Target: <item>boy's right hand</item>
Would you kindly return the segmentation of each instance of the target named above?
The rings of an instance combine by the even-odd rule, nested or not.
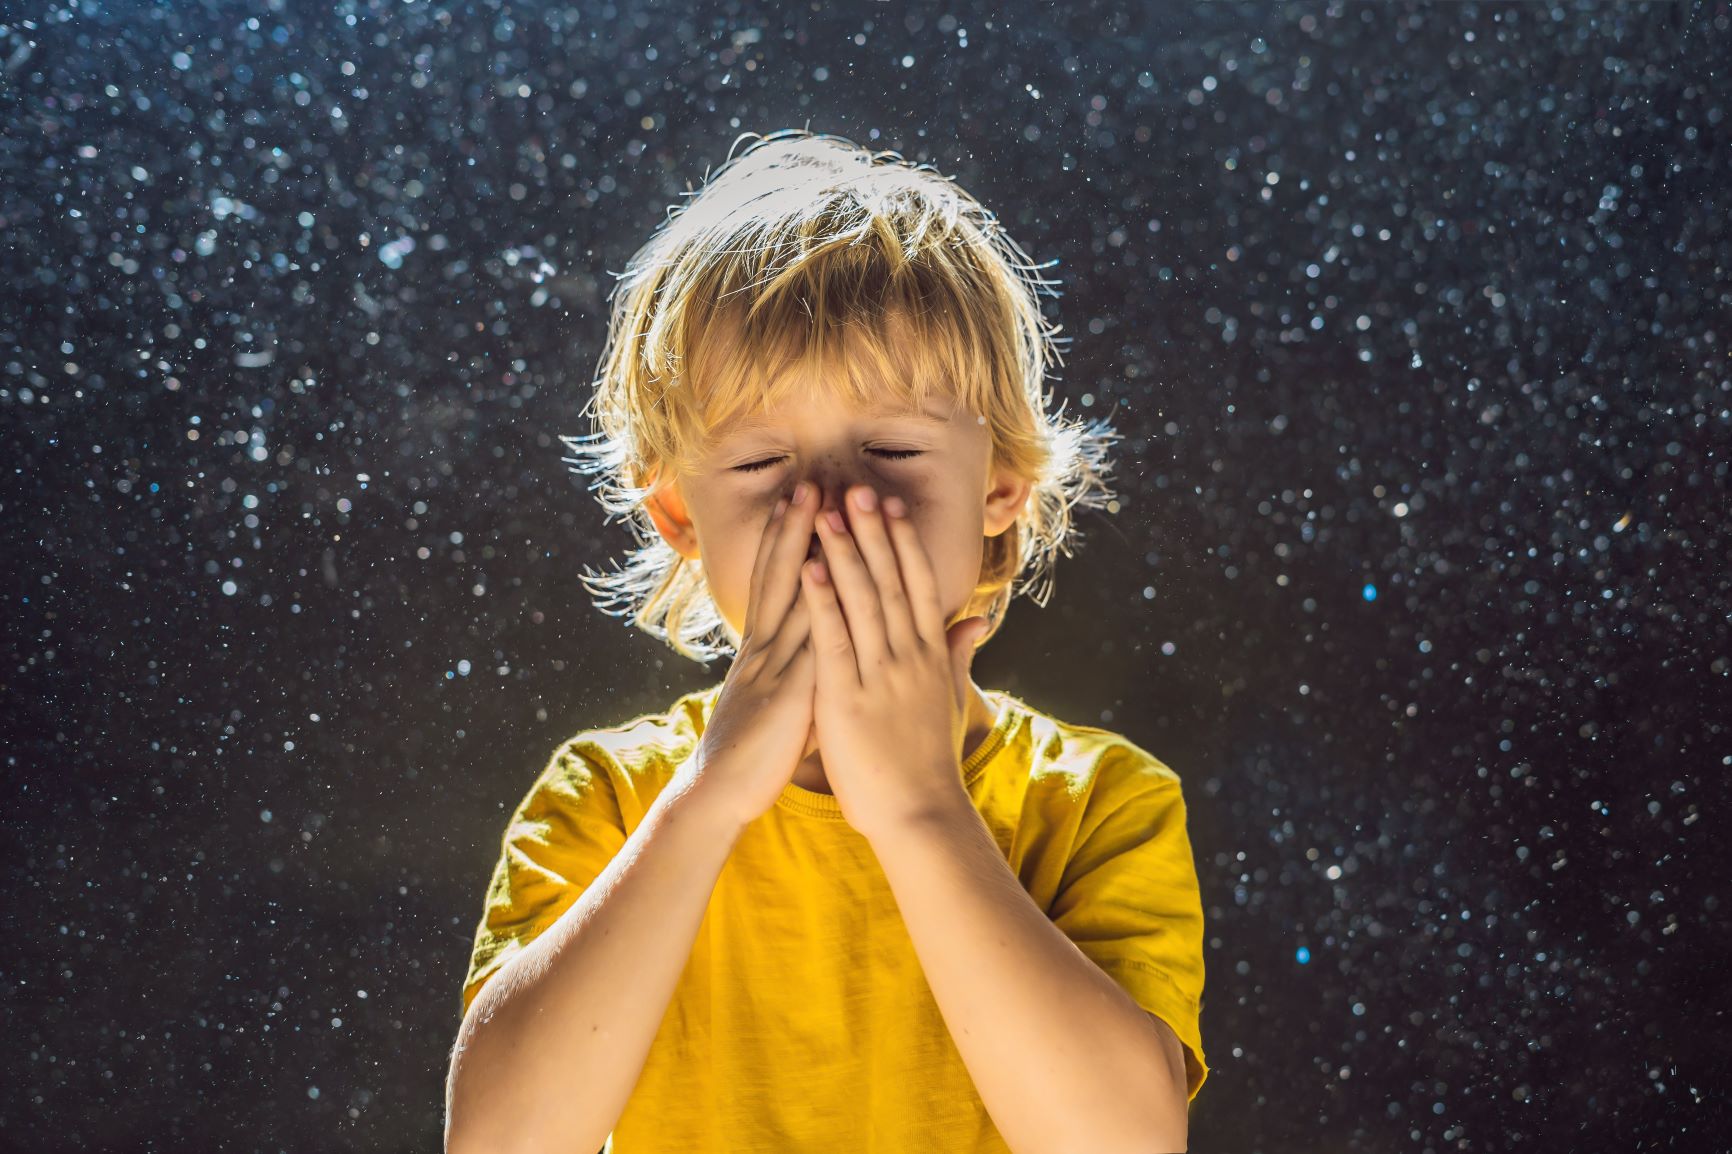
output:
[[[744,825],[773,807],[805,755],[813,725],[815,674],[807,608],[799,587],[820,501],[814,485],[804,481],[795,490],[804,498],[771,515],[761,538],[753,572],[741,643],[699,742],[695,771]]]

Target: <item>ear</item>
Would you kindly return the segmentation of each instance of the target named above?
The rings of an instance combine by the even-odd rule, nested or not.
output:
[[[645,500],[644,505],[661,537],[677,552],[688,560],[696,560],[699,554],[696,535],[693,528],[688,508],[679,487],[677,478],[671,478],[657,486]]]
[[[1034,483],[1006,468],[995,468],[991,475],[985,501],[984,529],[987,537],[997,536],[1008,530],[1024,512]]]

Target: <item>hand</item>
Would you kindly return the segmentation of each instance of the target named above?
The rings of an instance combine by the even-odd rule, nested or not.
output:
[[[869,838],[958,805],[971,806],[960,774],[974,644],[990,625],[984,617],[970,617],[947,629],[931,562],[899,499],[890,497],[882,510],[869,486],[847,492],[845,528],[838,530],[830,520],[839,510],[816,517],[824,556],[803,566],[802,582],[817,665],[814,719],[828,783],[849,824]],[[862,493],[872,508],[860,508]]]
[[[815,673],[807,607],[798,592],[800,566],[805,558],[819,501],[812,484],[796,485],[794,502],[780,502],[766,526],[756,555],[741,642],[700,741],[694,770],[704,781],[713,781],[742,826],[767,811],[775,803],[803,758],[814,723]]]

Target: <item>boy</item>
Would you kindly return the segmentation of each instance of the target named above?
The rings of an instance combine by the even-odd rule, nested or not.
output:
[[[968,676],[974,649],[995,631],[1024,571],[1044,569],[1071,534],[1070,508],[1102,502],[1108,428],[1071,426],[1045,411],[1042,381],[1055,338],[1038,313],[1039,280],[989,212],[936,171],[829,136],[786,129],[730,159],[631,262],[616,299],[594,403],[601,432],[589,451],[609,511],[632,517],[644,545],[630,566],[592,586],[633,606],[635,623],[698,661],[735,652],[724,681],[620,725],[587,730],[563,743],[510,818],[476,935],[447,1090],[448,1151],[734,1151],[1153,1152],[1185,1149],[1187,1108],[1207,1075],[1198,1027],[1203,972],[1201,907],[1178,776],[1119,734],[1061,721]]]

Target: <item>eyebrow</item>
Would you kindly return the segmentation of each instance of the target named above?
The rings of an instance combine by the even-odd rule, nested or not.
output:
[[[873,419],[911,420],[920,423],[934,425],[946,425],[950,423],[950,418],[929,410],[912,412],[896,411],[878,411],[866,415]],[[774,422],[759,415],[740,419],[730,425],[719,435],[724,438],[771,427]]]

